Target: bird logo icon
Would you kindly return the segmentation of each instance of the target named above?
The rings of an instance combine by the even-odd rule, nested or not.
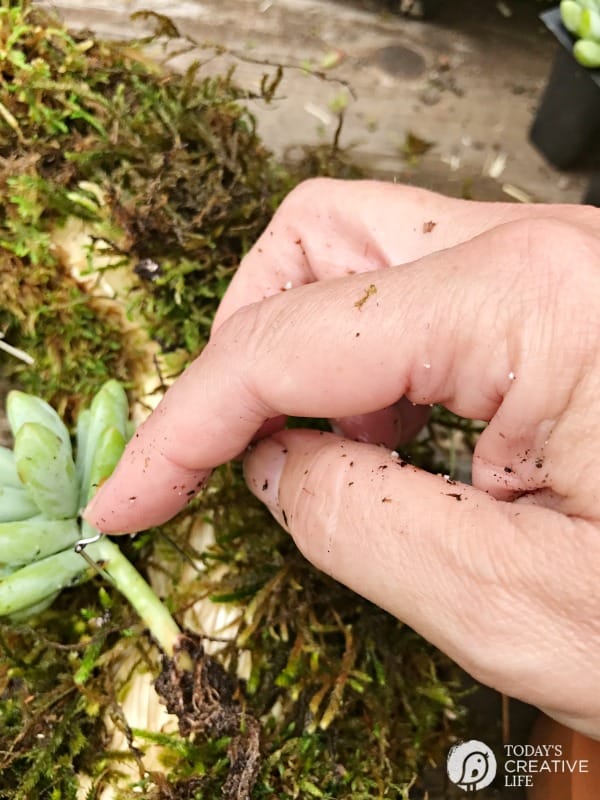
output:
[[[476,751],[466,756],[463,762],[462,773],[457,785],[468,792],[472,792],[476,790],[477,784],[484,780],[489,769],[489,758],[488,754],[480,751]]]
[[[495,757],[491,749],[484,743],[477,740],[470,740],[454,745],[449,752],[447,762],[447,771],[449,779],[460,788],[469,793],[473,793],[490,785],[495,778],[497,765]]]

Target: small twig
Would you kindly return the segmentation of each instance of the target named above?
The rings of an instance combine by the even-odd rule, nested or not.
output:
[[[21,349],[13,346],[4,341],[4,333],[0,332],[0,349],[30,365],[34,364],[35,361],[33,357]]]
[[[333,140],[332,145],[332,154],[336,156],[339,151],[339,143],[341,132],[343,127],[345,114],[344,109],[341,109],[338,114],[338,121]]]
[[[215,47],[217,54],[229,55],[244,63],[255,64],[261,66],[276,68],[280,68],[284,70],[298,70],[324,81],[338,84],[346,88],[353,99],[356,99],[356,94],[350,82],[340,77],[328,75],[325,71],[317,69],[308,68],[301,64],[290,62],[274,62],[268,59],[262,59],[250,56],[234,49],[222,46]],[[195,42],[198,47],[202,46],[200,42]]]
[[[26,141],[17,120],[4,104],[0,102],[0,115],[15,133],[20,143],[25,145]]]
[[[326,82],[336,83],[345,87],[352,98],[356,100],[356,94],[350,82],[340,77],[328,75],[324,70],[308,68],[304,65],[292,62],[275,62],[271,60],[254,57],[224,45],[215,43],[198,41],[189,35],[183,34],[177,29],[166,36],[172,40],[178,38],[190,45],[189,50],[212,50],[213,55],[209,60],[222,56],[229,56],[240,62],[282,70],[299,70]],[[169,53],[165,59],[166,63],[175,56],[180,55],[182,51],[175,51],[175,53]],[[138,12],[137,16],[150,16],[154,12]],[[149,40],[156,40],[156,32]],[[164,35],[164,30],[158,33]],[[276,86],[280,80],[276,80]],[[267,98],[272,99],[272,96]]]

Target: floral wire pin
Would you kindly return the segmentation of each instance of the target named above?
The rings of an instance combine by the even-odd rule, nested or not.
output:
[[[82,538],[77,541],[74,546],[74,550],[77,554],[81,555],[88,564],[105,579],[112,583],[113,583],[111,576],[93,559],[85,552],[85,548],[89,545],[97,542],[101,539],[103,535],[100,531],[94,535],[86,538]]]

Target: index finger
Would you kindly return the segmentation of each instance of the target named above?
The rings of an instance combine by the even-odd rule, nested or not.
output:
[[[333,417],[369,413],[391,404],[406,394],[411,401],[424,404],[440,402],[465,417],[499,420],[485,432],[488,462],[508,457],[519,446],[536,459],[535,443],[542,440],[536,425],[562,414],[579,379],[578,364],[558,342],[567,334],[558,324],[542,341],[544,306],[540,293],[555,291],[545,275],[565,268],[551,241],[549,226],[574,250],[578,239],[568,226],[539,222],[504,225],[460,246],[399,268],[319,282],[241,309],[219,329],[201,355],[169,390],[158,408],[140,428],[110,480],[105,483],[86,512],[90,522],[107,533],[133,531],[165,521],[184,506],[211,469],[242,452],[265,420],[278,415]],[[543,249],[535,258],[545,272],[530,269],[534,241]],[[531,354],[531,341],[541,341],[542,351]],[[556,385],[556,391],[539,393],[539,386]],[[564,318],[572,336],[573,326],[568,313]],[[513,491],[522,489],[511,475]]]

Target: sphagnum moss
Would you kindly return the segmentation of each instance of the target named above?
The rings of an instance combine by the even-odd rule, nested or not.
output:
[[[175,372],[204,346],[214,310],[239,259],[265,226],[279,200],[295,181],[263,148],[231,77],[203,78],[199,67],[178,76],[156,66],[137,43],[103,43],[86,34],[69,34],[59,22],[23,0],[1,0],[0,11],[0,328],[7,340],[36,358],[33,366],[6,358],[1,373],[25,390],[45,396],[69,422],[109,376],[122,380],[137,398],[148,370],[148,342],[155,342]],[[199,596],[235,609],[235,635],[224,642],[218,657],[230,676],[237,703],[261,723],[260,764],[252,798],[402,798],[424,765],[440,758],[460,714],[452,664],[408,628],[313,569],[245,487],[238,466],[229,464],[216,472],[206,492],[172,522],[123,546],[140,570],[158,565],[171,579],[168,603],[178,619]],[[92,776],[91,798],[107,785],[118,785],[118,798],[212,798],[219,795],[228,775],[229,734],[209,730],[190,741],[155,731],[137,732],[148,741],[162,740],[165,770],[147,773],[137,749],[110,753],[104,722],[105,712],[133,739],[119,711],[119,693],[126,680],[113,668],[124,650],[137,650],[140,661],[156,669],[156,654],[139,632],[135,616],[113,589],[99,580],[66,592],[33,625],[0,625],[0,798],[76,798],[79,772]],[[129,288],[128,297],[102,295],[78,278],[64,250],[65,235],[80,225],[86,233],[89,266],[125,269]],[[215,542],[197,554],[189,538],[200,519],[208,519],[215,530]],[[137,763],[140,777],[136,787],[118,780],[122,763]],[[251,655],[251,672],[243,682],[235,677],[244,652]],[[419,463],[431,463],[432,447],[422,443],[414,453]],[[302,178],[325,165],[321,157],[300,166]],[[177,582],[191,560],[202,565],[191,580]]]

